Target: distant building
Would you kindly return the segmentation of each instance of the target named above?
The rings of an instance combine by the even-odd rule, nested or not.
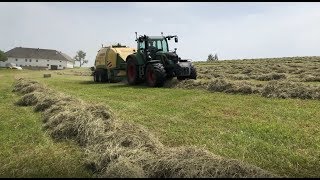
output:
[[[71,57],[61,52],[54,50],[47,49],[31,48],[16,47],[16,48],[10,50],[5,53],[8,58],[8,60],[4,62],[0,62],[0,66],[5,68],[7,64],[14,64],[17,66],[27,69],[51,69],[53,70],[58,69],[73,68],[74,66],[74,62]]]

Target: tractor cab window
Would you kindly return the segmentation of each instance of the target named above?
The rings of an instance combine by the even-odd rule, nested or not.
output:
[[[164,39],[162,40],[157,41],[160,43],[161,43],[161,47],[162,51],[167,52],[168,52],[168,45],[166,40]]]
[[[166,40],[162,40],[158,39],[160,40],[156,40],[150,41],[148,42],[149,48],[152,52],[152,50],[155,51],[161,51],[168,52],[168,48]]]
[[[145,49],[145,43],[143,42],[139,42],[139,47],[137,48],[141,49]]]
[[[156,51],[157,49],[157,45],[156,41],[151,40],[149,41],[148,42],[148,49],[151,51]]]

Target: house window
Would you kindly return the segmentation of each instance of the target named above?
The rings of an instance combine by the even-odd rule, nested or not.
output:
[[[62,62],[61,60],[60,62]]]
[[[61,67],[61,65],[58,66]]]
[[[18,59],[15,59],[15,61],[18,61]]]
[[[27,59],[25,59],[25,62],[27,62]]]
[[[49,66],[49,64],[46,65]]]
[[[35,61],[38,62],[38,60]]]
[[[19,66],[22,67],[22,65]]]
[[[30,62],[32,62],[31,58],[29,61]]]

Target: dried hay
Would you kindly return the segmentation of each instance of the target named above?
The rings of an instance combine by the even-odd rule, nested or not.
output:
[[[86,156],[86,166],[94,172],[99,177],[185,177],[273,177],[274,175],[257,167],[248,165],[236,160],[230,160],[216,156],[202,149],[181,147],[179,148],[170,148],[166,147],[146,129],[142,126],[118,120],[111,110],[103,105],[91,105],[79,100],[61,94],[44,92],[50,92],[52,91],[33,82],[29,82],[24,80],[19,80],[15,87],[15,91],[27,93],[26,89],[30,86],[36,87],[33,91],[28,93],[23,96],[18,104],[26,106],[35,106],[35,111],[43,111],[43,126],[53,138],[58,140],[65,139],[71,139],[75,141],[84,148]],[[44,90],[39,92],[37,88]]]
[[[229,178],[264,177],[273,177],[273,175],[268,172],[257,167],[246,164],[236,160],[228,159],[215,155],[205,150],[194,147],[180,147],[178,148],[173,148],[167,149],[159,154],[153,165],[151,166],[154,173],[152,177],[171,178],[205,178],[207,177],[222,178],[231,177]]]
[[[320,88],[315,86],[307,85],[301,83],[297,83],[284,81],[270,81],[267,85],[262,88],[262,93],[261,91],[262,96],[270,98],[278,97],[279,98],[291,98],[310,99],[320,99]]]

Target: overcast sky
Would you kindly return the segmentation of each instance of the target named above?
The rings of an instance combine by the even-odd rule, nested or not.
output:
[[[53,49],[64,52],[73,58],[78,50],[86,51],[89,62],[88,66],[92,66],[97,52],[102,44],[107,45],[118,42],[136,48],[135,31],[139,34],[158,35],[162,32],[166,35],[179,35],[179,44],[172,41],[170,49],[177,48],[177,53],[183,58],[192,59],[193,61],[206,60],[209,53],[217,53],[220,59],[233,59],[296,56],[320,56],[320,2],[314,2],[303,3],[299,2],[286,3],[250,2],[201,2],[175,2],[171,3],[149,2],[102,2],[86,3],[82,2],[70,3],[53,3],[24,2],[4,3],[0,1],[0,49],[6,51],[19,46],[34,48]]]

